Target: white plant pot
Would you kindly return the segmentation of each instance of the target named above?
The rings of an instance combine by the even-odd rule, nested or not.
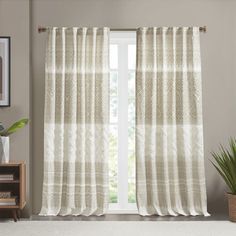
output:
[[[4,137],[0,136],[0,162],[3,163],[9,163],[9,137]]]

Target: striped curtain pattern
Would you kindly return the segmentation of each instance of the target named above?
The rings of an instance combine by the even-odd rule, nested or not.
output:
[[[44,177],[41,215],[101,215],[106,212],[108,205],[108,136],[109,114],[109,28],[57,28],[49,28],[46,52],[46,74],[44,136]]]
[[[176,27],[148,28],[144,27],[137,30],[137,54],[136,77],[136,159],[137,172],[136,174],[137,192],[137,202],[140,215],[150,215],[154,214],[161,215],[203,215],[207,216],[206,194],[204,164],[201,89],[201,76],[199,27]]]

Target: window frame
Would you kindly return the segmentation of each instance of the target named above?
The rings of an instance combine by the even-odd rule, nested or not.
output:
[[[117,195],[118,203],[109,203],[109,208],[108,213],[137,213],[137,207],[136,203],[128,203],[128,185],[129,181],[128,174],[128,154],[129,150],[128,143],[128,97],[129,99],[128,81],[129,71],[135,71],[135,69],[128,69],[128,45],[132,44],[136,46],[136,32],[128,31],[123,31],[115,32],[110,32],[110,45],[114,44],[118,45],[118,65],[117,69],[110,69],[110,71],[118,71],[118,88],[117,92],[118,104],[118,142],[118,157],[117,184]]]

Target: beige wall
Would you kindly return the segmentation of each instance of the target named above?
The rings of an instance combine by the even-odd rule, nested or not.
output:
[[[0,108],[0,121],[4,123],[6,126],[11,124],[17,120],[24,117],[30,117],[30,54],[30,50],[29,15],[30,10],[29,5],[29,0],[0,0],[0,36],[11,36],[11,107],[7,108]],[[30,126],[27,126],[26,128],[11,136],[10,143],[10,160],[23,160],[26,162],[27,170],[27,204],[24,212],[24,216],[29,216],[32,204],[31,205],[30,170]]]
[[[33,212],[37,214],[41,205],[41,193],[43,174],[43,116],[44,94],[44,57],[46,34],[37,34],[37,25],[50,26],[106,26],[119,28],[145,26],[174,26],[207,25],[207,33],[201,35],[202,60],[203,90],[204,127],[207,187],[209,207],[209,211],[213,213],[226,210],[223,191],[225,186],[209,163],[210,151],[216,148],[219,142],[226,143],[229,136],[234,136],[236,129],[235,121],[236,116],[235,71],[236,36],[235,31],[235,16],[236,4],[229,0],[158,0],[57,0],[32,0],[32,53],[33,65],[32,69],[33,75],[33,163]],[[5,14],[6,25],[3,32],[4,23],[0,23],[0,32],[11,35],[15,37],[12,43],[15,48],[13,63],[13,83],[12,87],[13,101],[13,106],[4,113],[4,121],[10,122],[16,117],[29,114],[28,102],[29,73],[28,62],[28,32],[26,25],[28,25],[27,17],[27,1],[24,2],[26,6],[21,5],[15,0],[15,8],[4,2],[4,6],[10,11],[3,11],[0,4],[0,18]],[[27,129],[15,136],[12,144],[14,148],[11,152],[29,157],[29,139]],[[20,14],[24,15],[22,20],[18,20]]]

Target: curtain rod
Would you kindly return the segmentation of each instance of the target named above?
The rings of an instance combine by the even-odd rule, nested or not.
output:
[[[114,31],[135,31],[138,29],[136,28],[112,28],[109,30]],[[39,26],[38,29],[38,33],[46,32],[48,28],[46,27]],[[203,27],[199,27],[199,31],[205,33],[206,33],[206,26],[201,26]]]

